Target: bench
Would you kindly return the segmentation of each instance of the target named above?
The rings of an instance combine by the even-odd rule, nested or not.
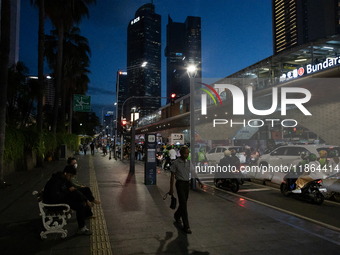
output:
[[[66,204],[47,204],[43,203],[42,198],[42,192],[33,191],[32,195],[35,195],[37,198],[40,212],[40,216],[42,217],[43,226],[47,230],[40,233],[41,239],[47,239],[47,234],[54,233],[60,233],[62,238],[66,238],[68,232],[64,228],[67,223],[67,219],[71,219],[71,213],[70,206]]]

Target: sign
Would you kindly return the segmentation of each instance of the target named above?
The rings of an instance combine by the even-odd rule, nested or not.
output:
[[[156,176],[157,172],[156,169],[157,165],[156,158],[156,150],[157,146],[156,139],[156,134],[146,134],[145,152],[146,152],[145,162],[144,169],[144,181],[145,185],[156,185]]]
[[[340,55],[339,57],[331,58],[327,58],[324,62],[313,65],[311,64],[306,65],[306,67],[305,68],[301,67],[299,69],[295,69],[292,71],[285,73],[280,76],[280,82],[283,82],[289,80],[293,78],[296,78],[305,74],[305,72],[308,74],[314,73],[337,65],[340,64]]]
[[[140,22],[140,17],[138,17],[136,18],[131,21],[131,25],[132,25],[138,22],[139,20]]]
[[[91,110],[91,98],[90,96],[82,95],[74,95],[74,111],[83,112],[90,112]]]
[[[182,133],[173,133],[172,135],[171,133],[171,138],[170,143],[175,145],[178,144],[184,144],[184,134]]]
[[[149,134],[148,139],[149,144],[150,142],[153,143],[156,141],[156,136],[154,135],[150,135]]]

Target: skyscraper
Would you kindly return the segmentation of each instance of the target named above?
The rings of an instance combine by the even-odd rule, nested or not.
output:
[[[161,97],[161,16],[155,13],[155,7],[151,2],[142,6],[136,11],[135,16],[129,23],[128,27],[127,50],[127,74],[128,92],[127,97],[138,96],[145,98],[129,100],[127,104],[130,108],[135,106],[139,108],[140,116],[144,116],[158,109],[161,105],[161,99],[147,98],[148,97]],[[126,116],[129,120],[130,113],[124,113],[124,117]]]
[[[185,23],[173,22],[169,15],[168,19],[167,32],[167,43],[165,51],[165,55],[167,58],[167,98],[174,92],[178,98],[179,97],[186,95],[190,93],[189,83],[190,83],[186,68],[189,64],[194,64],[198,70],[196,78],[201,78],[201,18],[188,16]],[[166,100],[169,104],[170,99]]]
[[[292,47],[299,45],[329,36],[339,34],[339,0],[272,0],[273,37],[274,54],[276,54]]]

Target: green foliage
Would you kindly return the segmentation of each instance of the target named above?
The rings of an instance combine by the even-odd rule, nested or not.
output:
[[[32,124],[31,114],[34,110],[34,100],[36,99],[37,91],[37,80],[27,79],[28,74],[29,70],[24,63],[19,61],[17,64],[12,66],[8,71],[8,78],[7,101],[7,110],[6,123],[11,126],[24,128],[26,126]]]
[[[25,137],[22,131],[22,130],[14,128],[7,126],[6,128],[5,143],[4,158],[4,162],[8,163],[12,161],[18,161],[24,157]]]
[[[79,137],[77,135],[73,134],[65,134],[57,133],[57,141],[58,147],[63,144],[66,144],[68,149],[75,151],[78,150],[79,141]]]

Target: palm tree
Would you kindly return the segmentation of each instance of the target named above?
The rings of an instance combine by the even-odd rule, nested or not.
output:
[[[76,93],[83,94],[87,91],[87,87],[89,82],[88,73],[91,73],[88,69],[90,60],[90,48],[88,42],[86,38],[80,35],[80,29],[77,27],[72,27],[70,31],[64,34],[63,51],[63,57],[62,83],[65,84],[65,89],[68,91],[65,95],[66,100],[68,98],[72,102],[73,95]],[[54,29],[51,35],[46,35],[46,57],[51,69],[55,68],[57,56],[57,46],[58,42],[57,33]],[[70,109],[72,109],[72,103],[70,103]]]
[[[39,86],[38,90],[37,111],[37,128],[38,132],[40,135],[38,139],[41,140],[42,138],[41,133],[42,135],[43,127],[43,105],[44,83],[44,78],[43,74],[44,72],[43,68],[44,64],[44,46],[45,42],[44,33],[44,23],[45,15],[44,4],[44,0],[37,0],[35,1],[31,0],[31,5],[33,5],[33,1],[34,5],[38,7],[39,11],[39,17],[38,40],[38,80]],[[41,155],[37,154],[37,166],[43,166],[43,155]],[[40,144],[40,141],[37,142]]]
[[[61,105],[62,115],[60,126],[65,127],[65,85],[61,82],[62,76],[63,45],[64,31],[69,31],[73,24],[79,24],[83,16],[87,16],[89,19],[89,14],[88,10],[87,5],[94,3],[96,3],[96,0],[57,0],[59,1],[51,0],[45,0],[45,8],[47,16],[51,19],[52,24],[54,25],[58,32],[58,43],[57,64],[55,70],[55,82],[56,80],[55,89],[54,114],[52,129],[53,133],[56,133],[57,126],[58,110],[60,91],[61,93]]]
[[[7,88],[8,70],[9,61],[10,43],[10,0],[1,0],[1,31],[0,54],[0,89],[1,93],[0,94],[0,127],[0,187],[4,186],[3,176],[4,178],[4,157],[5,135],[5,131],[6,125],[5,121],[6,117]]]

